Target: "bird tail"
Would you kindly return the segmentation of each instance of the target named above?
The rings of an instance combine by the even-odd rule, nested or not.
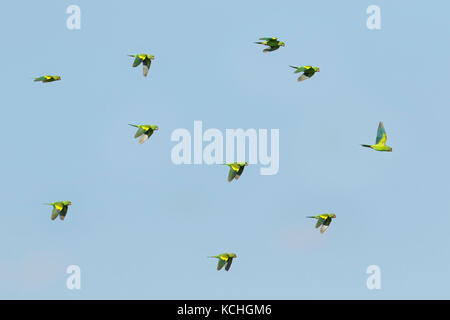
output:
[[[217,258],[217,256],[208,256],[208,258]]]
[[[371,148],[371,146],[370,145],[362,144],[361,145],[361,146],[369,148]]]
[[[263,42],[253,42],[256,44],[263,44]]]
[[[134,127],[138,127],[138,126],[133,124],[129,124],[129,125]]]
[[[315,216],[307,216],[307,218],[315,218]]]
[[[297,69],[297,67],[293,66],[290,65],[291,68]]]

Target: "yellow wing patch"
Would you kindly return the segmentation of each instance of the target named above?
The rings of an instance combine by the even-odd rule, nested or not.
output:
[[[139,58],[143,60],[147,59],[146,58],[146,55],[139,55]]]
[[[145,130],[149,130],[150,128],[150,126],[146,125],[141,125],[141,128]]]
[[[61,211],[63,208],[63,206],[58,204],[57,205],[56,203],[55,208]]]
[[[320,218],[327,219],[328,217],[328,215],[320,215]]]
[[[48,80],[52,78],[53,77],[49,76],[43,76]]]
[[[228,261],[229,258],[226,256],[220,256],[220,259],[226,261]]]
[[[233,170],[238,171],[240,170],[240,166],[236,164],[232,164],[231,167]]]

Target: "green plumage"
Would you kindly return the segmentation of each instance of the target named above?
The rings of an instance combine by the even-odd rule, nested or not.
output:
[[[137,132],[135,134],[134,138],[136,138],[140,137],[139,142],[141,144],[148,140],[148,138],[152,135],[154,131],[159,130],[159,127],[156,125],[142,125],[128,124],[131,126],[138,128]]]
[[[377,151],[383,151],[392,152],[392,147],[386,145],[387,137],[387,135],[384,127],[383,122],[380,122],[377,130],[376,143],[373,145],[362,144],[361,146],[365,147],[370,148]]]
[[[228,164],[224,164],[230,167],[228,176],[227,178],[228,182],[231,182],[233,179],[238,180],[242,174],[244,170],[245,166],[248,166],[248,164],[245,160],[245,162],[236,162]]]
[[[44,76],[38,77],[34,79],[34,82],[41,82],[45,83],[50,82],[57,81],[61,80],[61,77],[58,75],[46,75]]]
[[[281,41],[280,41],[275,37],[266,37],[262,38],[259,38],[259,40],[263,40],[264,41],[254,42],[257,44],[261,44],[267,46],[269,47],[265,49],[264,48],[263,52],[269,52],[277,50],[282,46],[283,48],[285,45],[285,43]]]
[[[300,82],[310,78],[317,72],[320,72],[320,68],[316,67],[308,66],[298,66],[300,67],[294,66],[289,66],[292,68],[297,69],[293,72],[295,73],[299,73],[302,72],[302,75],[299,76],[297,80]]]
[[[215,256],[211,256],[208,258],[217,258],[218,260],[217,269],[218,271],[222,269],[225,265],[225,270],[228,271],[229,271],[233,261],[233,259],[237,257],[238,256],[234,253],[223,253]]]
[[[315,227],[316,228],[317,228],[321,227],[320,232],[320,233],[324,233],[327,228],[328,228],[332,221],[332,219],[336,218],[336,215],[331,213],[326,213],[322,214],[314,216],[309,216],[306,218],[312,218],[317,219],[317,221]]]
[[[143,75],[146,77],[150,68],[152,60],[156,59],[155,58],[153,55],[149,54],[139,54],[135,55],[129,55],[130,57],[134,57],[135,59],[132,66],[135,67],[136,67],[142,63],[143,65]]]
[[[46,203],[46,205],[50,205],[53,206],[51,217],[51,220],[54,220],[59,216],[61,220],[64,220],[68,211],[68,207],[73,204],[70,202],[72,201],[60,201],[58,202],[50,203]]]

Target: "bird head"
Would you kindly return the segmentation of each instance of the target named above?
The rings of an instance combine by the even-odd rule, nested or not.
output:
[[[392,152],[392,147],[389,147],[389,148],[388,152]]]
[[[64,204],[68,206],[72,205],[72,202],[70,201],[65,201]]]
[[[151,128],[156,131],[157,130],[160,128],[156,125],[152,125]]]
[[[61,77],[59,76],[55,76],[56,81],[57,80],[61,80]]]
[[[316,72],[320,72],[320,68],[316,67],[314,68]]]
[[[281,46],[285,47],[285,43],[281,41],[279,42],[280,46]]]
[[[232,258],[236,258],[238,256],[234,253],[230,254]]]
[[[330,217],[332,218],[336,218],[336,215],[335,214],[331,214]]]

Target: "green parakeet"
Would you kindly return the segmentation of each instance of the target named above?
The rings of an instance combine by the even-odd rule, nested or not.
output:
[[[54,220],[59,216],[61,220],[65,220],[64,219],[67,213],[68,209],[69,206],[72,205],[71,201],[60,201],[58,202],[50,203],[46,203],[46,205],[50,205],[54,207],[53,208],[51,216],[51,220]]]
[[[310,78],[317,72],[320,72],[320,70],[318,67],[306,66],[298,66],[300,67],[293,66],[289,66],[295,69],[294,73],[298,73],[303,72],[303,73],[297,80],[300,82]]]
[[[58,75],[45,75],[34,79],[34,82],[38,82],[39,81],[43,82],[43,83],[56,81],[61,80],[61,77]]]
[[[230,168],[228,176],[228,181],[230,182],[234,179],[238,180],[239,178],[242,174],[245,166],[248,166],[248,164],[245,160],[245,162],[236,162],[228,164],[223,164],[229,166]]]
[[[233,259],[237,257],[238,256],[234,253],[223,253],[215,256],[211,256],[208,258],[217,258],[218,260],[217,270],[221,270],[225,264],[225,270],[228,271],[230,269]]]
[[[135,55],[129,55],[130,57],[134,57],[135,59],[132,66],[135,67],[136,67],[142,63],[143,63],[143,75],[146,76],[147,76],[149,70],[151,65],[152,60],[156,59],[155,58],[153,55],[147,54],[139,54]]]
[[[140,125],[128,124],[131,126],[138,128],[138,129],[134,137],[135,138],[136,138],[140,137],[139,142],[141,144],[148,140],[151,135],[152,135],[154,131],[159,129],[160,128],[156,125]]]
[[[269,52],[274,51],[278,49],[282,46],[284,47],[285,45],[285,43],[281,41],[280,41],[275,37],[266,37],[264,38],[259,38],[259,40],[263,40],[264,41],[256,42],[254,43],[259,44],[260,44],[268,46],[268,48],[264,49],[263,52]]]
[[[377,132],[376,143],[373,145],[369,145],[361,144],[361,146],[371,148],[377,151],[383,151],[392,152],[392,148],[388,146],[386,146],[386,142],[387,138],[386,132],[384,128],[383,122],[380,122],[378,128]]]
[[[324,214],[322,214],[315,216],[309,216],[306,218],[313,218],[317,219],[317,224],[316,222],[315,228],[322,226],[320,230],[320,233],[324,233],[325,231],[329,226],[333,218],[337,218],[335,214],[327,213]]]

